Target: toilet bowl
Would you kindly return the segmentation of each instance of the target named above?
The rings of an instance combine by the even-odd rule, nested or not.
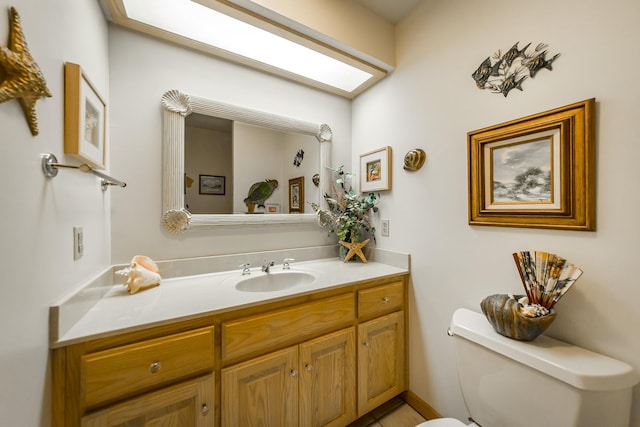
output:
[[[471,426],[500,427],[528,427],[532,425],[572,427],[628,427],[630,421],[632,388],[640,381],[640,377],[627,363],[542,335],[530,342],[512,340],[496,333],[482,314],[466,309],[459,309],[454,312],[449,331],[454,340],[458,378],[466,407],[475,423],[469,424],[450,418],[435,419],[421,423],[418,427],[460,427]]]

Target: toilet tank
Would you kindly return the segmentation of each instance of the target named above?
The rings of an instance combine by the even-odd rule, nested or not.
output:
[[[632,388],[640,379],[638,375],[628,364],[543,335],[530,342],[517,341],[500,335],[494,331],[484,315],[467,309],[457,309],[453,316],[449,333],[454,337],[458,375],[464,399],[473,420],[482,427],[527,427],[534,426],[557,427],[629,427]]]

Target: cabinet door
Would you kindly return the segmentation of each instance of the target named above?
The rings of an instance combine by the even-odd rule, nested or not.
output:
[[[222,404],[221,408],[222,427],[286,427],[298,425],[298,347],[291,347],[226,368],[222,370]]]
[[[214,401],[214,378],[212,374],[192,381],[188,381],[117,404],[83,417],[81,423],[82,427],[175,427],[180,426],[213,427],[215,418],[213,413]]]
[[[358,417],[363,415],[405,390],[405,355],[404,312],[400,311],[358,325]]]
[[[300,345],[300,426],[310,427],[331,426],[343,426],[356,419],[355,407],[356,393],[355,380],[356,375],[355,360],[355,328],[351,327],[310,341]]]

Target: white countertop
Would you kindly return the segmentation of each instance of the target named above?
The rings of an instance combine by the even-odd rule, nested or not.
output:
[[[304,271],[312,273],[316,277],[312,284],[295,286],[284,290],[264,292],[250,292],[240,291],[235,288],[238,279],[242,278],[240,268],[236,270],[163,279],[161,285],[132,295],[128,294],[126,286],[118,284],[110,286],[98,300],[67,330],[61,330],[60,336],[52,338],[51,347],[54,348],[91,339],[197,317],[227,310],[337,287],[353,282],[406,273],[409,267],[399,267],[375,261],[366,263],[354,262],[345,263],[336,258],[291,263],[291,271]],[[265,274],[258,268],[251,268],[252,277]],[[282,264],[271,267],[273,272],[282,271]],[[52,316],[51,322],[56,321],[56,316]]]

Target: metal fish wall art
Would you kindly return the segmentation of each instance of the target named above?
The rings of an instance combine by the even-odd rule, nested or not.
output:
[[[528,78],[534,78],[541,69],[552,70],[552,63],[561,55],[558,53],[548,58],[547,44],[539,43],[533,50],[530,43],[520,49],[517,42],[504,53],[499,50],[490,57],[487,57],[471,75],[479,89],[489,89],[494,93],[501,94],[506,98],[512,89],[523,90],[522,83]]]

